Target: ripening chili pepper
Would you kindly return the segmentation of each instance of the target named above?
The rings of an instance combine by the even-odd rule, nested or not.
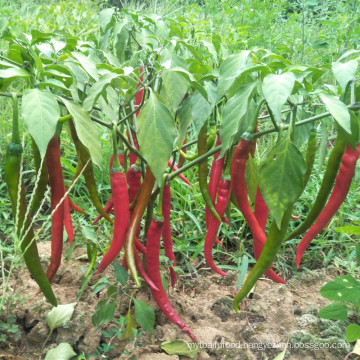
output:
[[[55,134],[49,142],[46,154],[46,161],[49,173],[49,180],[51,196],[51,208],[53,212],[56,207],[58,207],[52,217],[51,244],[51,260],[47,272],[47,276],[50,282],[51,281],[59,268],[61,260],[63,245],[64,208],[64,202],[58,205],[63,198],[65,193],[64,189],[65,189],[61,164],[60,138]]]
[[[179,168],[181,168],[183,165],[185,161],[185,159],[180,153],[179,160],[177,166]],[[183,143],[183,145],[186,145],[187,143],[187,139],[186,137]],[[186,147],[182,149],[182,152],[186,154]]]
[[[125,174],[116,155],[115,156],[115,160],[111,169],[110,179],[115,217],[113,236],[110,246],[99,265],[96,273],[102,273],[107,267],[119,254],[125,242],[125,236],[129,223],[129,218],[130,214],[129,209],[129,198]],[[114,136],[114,151],[116,151],[116,136]]]
[[[130,152],[129,155],[130,165],[132,165],[136,163],[137,159],[137,155],[132,152]],[[138,151],[138,143],[135,134],[131,132],[132,139],[134,144],[134,146]],[[130,138],[129,132],[127,130],[127,136],[130,143],[131,143]]]
[[[317,132],[315,127],[314,126],[311,130],[310,135],[308,140],[308,144],[306,154],[306,171],[304,175],[303,176],[303,188],[305,189],[306,186],[310,178],[310,177],[313,167],[315,159],[317,143]]]
[[[204,253],[206,261],[209,266],[213,270],[217,273],[223,276],[228,276],[228,274],[219,269],[214,263],[212,255],[212,250],[214,242],[216,238],[217,232],[221,222],[214,218],[213,218],[209,224],[205,240],[204,249]],[[224,214],[226,209],[230,198],[231,192],[231,181],[229,175],[225,175],[219,182],[217,200],[215,208],[221,218]]]
[[[87,212],[84,210],[78,205],[68,196],[69,203],[70,209],[71,209],[80,213],[87,215]]]
[[[288,236],[286,240],[290,240],[296,237],[309,229],[321,212],[324,207],[327,200],[329,196],[335,181],[336,176],[340,167],[341,159],[344,153],[345,149],[345,141],[342,135],[339,133],[337,136],[335,144],[329,158],[327,167],[317,196],[310,211],[309,211],[305,220]]]
[[[257,281],[269,268],[274,260],[277,253],[280,248],[285,236],[289,223],[293,206],[291,205],[285,212],[282,220],[280,228],[278,228],[275,221],[272,222],[269,233],[263,249],[259,258],[257,262],[248,275],[246,280],[244,284],[240,290],[235,297],[233,303],[233,307],[236,312],[239,312],[239,304],[248,294],[254,286]]]
[[[168,319],[189,335],[193,342],[197,342],[195,335],[192,332],[183,322],[180,318],[171,304],[163,287],[161,278],[159,260],[160,240],[164,225],[162,217],[155,217],[150,226],[148,233],[146,248],[147,248],[146,265],[149,275],[158,289],[158,290],[151,289],[152,294],[161,311],[163,312]]]
[[[358,144],[355,151],[351,147],[347,146],[343,155],[339,171],[337,175],[334,187],[327,203],[313,225],[306,233],[297,248],[296,255],[296,266],[299,267],[303,255],[312,240],[316,237],[335,214],[347,196],[355,171],[356,163],[359,157],[360,151],[359,145]]]
[[[41,158],[39,150],[33,138],[32,137],[31,141],[36,172],[37,176],[40,170],[39,181],[33,197],[32,203],[30,205],[30,214],[33,216],[38,210],[41,204],[44,197],[48,182],[48,171],[47,166],[45,161],[41,162]],[[41,170],[40,168],[41,165]]]
[[[265,232],[266,225],[268,217],[269,210],[262,196],[259,186],[258,185],[256,194],[254,214],[258,222],[261,229]],[[254,255],[255,259],[258,260],[263,249],[264,244],[260,241],[253,235]],[[281,283],[285,284],[287,282],[278,275],[275,272],[272,268],[272,266],[270,266],[265,273],[269,278],[275,282]]]
[[[139,280],[137,274],[135,261],[134,256],[134,246],[135,238],[143,216],[145,210],[150,199],[153,187],[155,183],[155,178],[151,171],[147,165],[144,178],[140,192],[134,209],[132,215],[130,219],[130,223],[126,234],[125,241],[125,253],[127,264],[129,268],[131,274],[136,284],[140,286]]]
[[[111,194],[107,203],[105,204],[104,209],[108,215],[109,214],[112,212],[113,208],[113,199],[112,194]],[[92,224],[96,224],[102,217],[102,214],[98,214],[94,220],[93,219]]]
[[[210,174],[209,187],[209,193],[212,203],[215,203],[215,200],[218,187],[219,183],[220,180],[222,175],[225,158],[225,157],[218,159],[219,155],[219,152],[214,155],[214,159],[212,163]],[[205,207],[205,213],[206,227],[209,228],[209,226],[210,222],[213,217],[207,205]],[[216,147],[220,146],[221,145],[221,141],[219,135],[217,135]]]
[[[101,202],[97,189],[97,187],[94,175],[93,165],[89,154],[87,149],[81,142],[78,136],[73,122],[70,119],[69,125],[71,132],[72,137],[78,156],[78,160],[82,165],[84,167],[86,163],[87,165],[83,172],[87,189],[88,189],[91,200],[97,210],[105,219],[111,223],[113,223],[112,219],[109,216],[104,209]]]
[[[168,165],[173,171],[177,171],[179,168],[174,164],[173,166],[173,161],[170,159],[168,163]],[[182,174],[181,173],[177,176],[187,184],[191,186],[191,184],[189,180]]]
[[[207,159],[206,159],[199,162],[198,165],[199,187],[206,205],[207,205],[210,211],[215,218],[219,221],[221,221],[221,219],[217,213],[214,205],[211,199],[209,192],[207,180],[208,172],[208,166]],[[198,149],[199,157],[207,152],[207,123],[205,123],[199,133],[198,138]]]
[[[30,215],[25,219],[27,209],[25,195],[25,189],[23,184],[20,180],[21,159],[22,147],[20,141],[18,122],[18,100],[16,94],[13,94],[13,121],[12,140],[7,146],[6,150],[4,170],[5,179],[10,197],[15,225],[16,235],[21,238],[21,242],[20,246],[24,257],[25,263],[30,273],[47,299],[53,306],[57,306],[57,300],[41,264],[37,246],[33,229],[31,225],[31,219]],[[25,221],[25,233],[21,236],[20,231]],[[18,199],[18,190],[20,186],[20,196]]]
[[[151,278],[145,270],[142,262],[138,253],[137,249],[134,250],[136,266],[137,270],[141,276],[142,276],[145,282],[149,285],[150,289],[154,289],[152,290],[157,291],[159,290],[158,288],[154,283]]]
[[[163,242],[164,246],[165,254],[172,263],[170,270],[170,279],[171,285],[174,289],[177,279],[177,275],[173,267],[177,265],[176,264],[175,255],[173,251],[173,243],[171,231],[171,223],[170,219],[171,207],[171,190],[169,184],[165,184],[163,189],[162,208],[164,223],[162,234]]]
[[[65,229],[67,233],[69,240],[70,245],[72,245],[74,237],[74,233],[71,215],[70,210],[69,198],[70,197],[66,196],[63,203],[64,205],[64,223]],[[64,187],[64,192],[65,194],[66,190]]]

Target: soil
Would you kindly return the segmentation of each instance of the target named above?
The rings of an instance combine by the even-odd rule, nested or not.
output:
[[[329,303],[320,294],[320,289],[323,284],[339,275],[334,268],[324,271],[303,271],[290,279],[286,285],[276,284],[265,278],[259,280],[251,296],[242,302],[240,314],[232,311],[232,299],[236,293],[237,274],[232,273],[226,278],[203,271],[199,277],[180,277],[176,289],[169,289],[169,297],[174,307],[182,319],[193,331],[198,339],[201,350],[194,358],[198,360],[249,360],[272,359],[283,350],[282,346],[289,345],[284,359],[302,360],[313,359],[343,359],[352,348],[347,347],[344,338],[346,322],[323,320],[317,316],[318,310]],[[18,300],[8,311],[15,316],[15,320],[21,335],[17,340],[8,335],[8,343],[0,343],[0,360],[5,359],[11,360],[20,359],[39,360],[44,358],[47,351],[63,342],[69,343],[78,354],[94,354],[101,343],[109,342],[109,338],[104,337],[102,331],[114,327],[116,323],[106,324],[100,329],[96,330],[90,320],[97,303],[106,297],[106,289],[99,294],[91,294],[92,289],[88,287],[84,292],[82,298],[77,304],[71,320],[66,326],[56,329],[42,350],[42,346],[49,333],[45,318],[51,307],[41,294],[36,296],[37,286],[24,268],[16,271],[7,293]],[[155,309],[156,315],[155,333],[143,332],[135,341],[112,339],[113,350],[104,357],[92,357],[91,359],[181,360],[190,359],[184,356],[168,355],[159,347],[163,341],[177,339],[190,340],[186,334],[168,320],[158,309],[148,289],[144,286],[136,291],[136,299],[145,301]],[[53,288],[61,304],[74,303],[83,277],[88,265],[85,254],[81,249],[76,249],[68,265],[62,265],[54,281]],[[125,295],[114,318],[126,315],[128,308],[128,297]],[[50,254],[50,245],[42,242],[39,246],[40,254]],[[103,274],[110,278],[114,275],[110,269]],[[92,277],[91,284],[99,280],[101,276]],[[43,256],[44,262],[48,260]]]

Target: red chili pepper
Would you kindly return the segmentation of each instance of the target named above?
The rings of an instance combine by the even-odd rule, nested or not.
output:
[[[141,179],[142,175],[141,168],[135,164],[131,166],[130,166],[127,172],[127,177],[126,175],[128,185],[129,187],[129,203],[132,203],[136,197],[137,194],[140,189],[141,185]]]
[[[336,177],[335,184],[327,203],[315,222],[305,235],[298,246],[296,253],[296,266],[299,267],[303,255],[311,241],[316,237],[335,214],[345,199],[349,190],[355,171],[356,163],[359,157],[360,151],[359,145],[358,144],[355,151],[347,145],[343,155],[339,171]]]
[[[157,291],[159,291],[158,287],[155,285],[151,278],[147,273],[145,270],[139,255],[137,250],[135,249],[134,253],[135,257],[136,265],[137,270],[144,280],[149,286],[152,290]],[[126,262],[126,257],[125,260]]]
[[[187,184],[191,186],[191,184],[189,180],[182,174],[181,173],[177,176]],[[168,163],[168,166],[171,168],[172,167],[173,171],[177,171],[179,169],[176,165],[172,166],[173,163],[172,159],[170,159]]]
[[[124,155],[122,154],[118,154],[118,158],[121,166],[124,167]],[[111,172],[111,169],[113,165],[113,154],[111,154],[110,159],[109,169]]]
[[[65,187],[60,159],[61,157],[60,140],[55,134],[49,143],[46,154],[46,161],[49,173],[49,180],[51,195],[51,209],[54,210],[64,196],[65,192],[64,191]],[[47,272],[47,278],[51,281],[56,273],[61,263],[61,259],[63,246],[64,207],[64,203],[61,203],[52,217],[51,244],[51,260]]]
[[[216,194],[218,189],[219,183],[220,180],[222,175],[225,158],[224,156],[220,159],[218,159],[220,153],[219,152],[214,155],[214,159],[212,163],[210,174],[209,187],[209,192],[212,202],[215,203]],[[205,215],[206,227],[209,228],[210,223],[213,218],[214,220],[214,218],[209,209],[206,205],[205,207]],[[217,147],[221,145],[221,141],[219,136],[217,133],[217,137],[216,146]]]
[[[116,168],[112,167],[112,172],[110,176],[111,185],[115,217],[114,220],[114,227],[113,238],[110,247],[100,263],[97,270],[97,274],[103,272],[106,268],[119,254],[124,244],[126,231],[128,227],[130,214],[129,211],[129,199],[125,173],[121,172],[121,168]]]
[[[262,230],[265,232],[266,225],[269,213],[269,210],[262,196],[259,186],[258,186],[256,195],[255,204],[254,214]],[[263,249],[264,245],[253,235],[254,256],[257,261]],[[270,267],[265,273],[269,278],[275,282],[281,283],[285,284],[287,282],[280,277],[280,276],[276,274],[274,270]]]
[[[135,164],[137,160],[137,155],[131,152],[130,152],[128,156],[129,156],[130,164],[131,165]],[[136,137],[134,133],[131,133],[131,134],[135,148],[138,150],[138,143]],[[130,143],[130,138],[128,130],[127,133],[128,140]]]
[[[170,184],[164,185],[162,204],[162,209],[164,220],[164,224],[162,234],[163,242],[164,246],[165,254],[172,263],[172,265],[170,268],[170,277],[171,285],[174,289],[177,279],[177,275],[173,267],[176,266],[175,256],[173,250],[173,244],[171,232],[171,224],[170,220],[171,206],[171,193]]]
[[[205,240],[204,251],[205,258],[207,263],[214,271],[223,276],[228,276],[228,274],[219,269],[213,262],[212,251],[213,245],[216,238],[217,233],[220,223],[216,218],[212,218],[206,236]],[[228,204],[230,198],[231,192],[231,182],[229,178],[225,177],[219,181],[217,200],[215,207],[216,211],[221,218],[223,216]]]
[[[69,197],[67,196],[64,200],[64,223],[65,229],[68,235],[70,245],[72,245],[74,237],[74,233],[70,209]],[[64,189],[64,194],[66,191],[66,189]]]
[[[242,138],[239,143],[234,152],[231,170],[231,176],[233,187],[233,192],[236,199],[237,205],[249,226],[255,240],[260,242],[263,247],[266,241],[266,237],[265,233],[259,224],[251,208],[248,197],[247,185],[245,179],[245,175],[246,163],[248,159],[251,148],[251,141],[244,138]],[[284,282],[280,277],[275,281]],[[271,269],[267,270],[271,272]]]
[[[158,290],[151,289],[152,294],[159,307],[166,317],[189,335],[193,342],[197,342],[195,335],[192,332],[183,322],[180,318],[171,304],[163,287],[160,273],[159,258],[160,240],[164,225],[162,217],[160,221],[153,220],[149,228],[147,242],[146,246],[147,250],[146,260],[146,264],[148,272],[155,285],[157,286]]]
[[[177,166],[179,168],[181,168],[183,165],[185,161],[185,159],[180,153],[179,160]],[[183,143],[183,145],[186,145],[187,143],[187,139],[186,137]],[[187,150],[186,148],[186,147],[182,149],[183,153],[185,153],[185,155]]]

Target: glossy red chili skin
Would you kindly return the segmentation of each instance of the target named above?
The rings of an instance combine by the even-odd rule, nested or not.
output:
[[[68,235],[70,245],[72,245],[74,237],[74,233],[71,215],[70,210],[70,206],[69,197],[67,196],[64,200],[64,223],[65,229]],[[66,192],[66,189],[64,189],[64,192]]]
[[[213,245],[215,241],[217,233],[220,223],[216,218],[213,218],[210,223],[207,232],[205,240],[204,249],[204,253],[206,261],[209,266],[213,270],[217,273],[223,276],[228,276],[228,274],[219,269],[213,262],[212,251]],[[219,182],[217,200],[215,208],[221,218],[224,214],[226,209],[230,198],[231,192],[231,181],[222,179]]]
[[[159,290],[150,289],[156,302],[161,310],[169,320],[175,324],[189,335],[193,342],[197,342],[195,335],[192,332],[183,322],[180,318],[171,304],[163,287],[161,277],[159,260],[160,244],[160,240],[164,225],[163,221],[157,221],[153,220],[148,231],[148,237],[146,247],[147,248],[146,263],[148,273],[154,283]]]
[[[173,243],[171,231],[171,223],[170,219],[171,207],[171,189],[169,184],[165,184],[163,191],[162,208],[164,223],[162,234],[163,242],[164,246],[165,254],[172,263],[172,265],[170,268],[170,279],[171,285],[174,289],[176,282],[177,278],[177,274],[173,268],[176,264],[175,255],[173,251]]]
[[[347,145],[342,158],[340,168],[336,178],[334,187],[327,203],[313,225],[311,227],[306,233],[298,246],[296,253],[296,266],[299,267],[303,255],[310,243],[323,229],[335,214],[338,210],[348,194],[355,171],[356,163],[359,157],[360,151],[359,145],[358,144],[355,150],[348,146]]]
[[[251,208],[248,197],[247,186],[245,179],[246,164],[252,147],[252,141],[242,138],[234,151],[231,169],[231,178],[233,186],[233,192],[235,196],[237,204],[245,219],[253,235],[254,240],[256,244],[256,250],[257,254],[264,246],[266,241],[266,236],[264,231],[259,224]],[[275,281],[284,283],[286,282],[277,275],[269,268],[268,270]]]
[[[214,155],[214,159],[211,167],[209,183],[209,191],[210,197],[213,203],[215,203],[216,196],[219,185],[219,182],[222,176],[225,157],[218,159],[220,153],[219,152]],[[212,219],[215,219],[206,205],[205,208],[205,215],[206,227],[208,228]],[[216,147],[221,145],[220,137],[217,135]]]
[[[142,174],[141,170],[138,170],[132,166],[128,168],[127,175],[127,181],[129,188],[129,201],[131,204],[134,200],[141,186],[141,180]]]
[[[97,269],[97,273],[103,272],[106,268],[119,254],[124,244],[125,236],[129,223],[129,201],[127,185],[125,174],[122,172],[113,172],[110,177],[115,218],[114,216],[114,227],[113,238],[110,247],[104,256]]]
[[[65,192],[64,191],[65,187],[61,164],[61,160],[60,139],[55,136],[49,142],[46,154],[46,161],[48,169],[51,199],[51,208],[53,212],[64,196]],[[61,263],[62,252],[63,248],[63,237],[64,215],[64,203],[61,203],[55,212],[52,217],[51,244],[51,260],[47,272],[47,276],[50,282],[55,275]]]

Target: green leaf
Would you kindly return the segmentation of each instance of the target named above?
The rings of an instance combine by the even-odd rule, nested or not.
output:
[[[336,231],[340,233],[343,233],[353,235],[360,235],[360,226],[346,226],[344,227],[338,227],[334,229]]]
[[[351,81],[355,77],[358,65],[358,60],[353,59],[345,63],[337,62],[333,62],[332,65],[332,70],[336,79],[340,85],[343,90],[345,90],[346,86],[350,80]]]
[[[161,343],[161,347],[167,354],[172,355],[180,355],[188,357],[192,359],[196,356],[197,353],[201,351],[201,347],[198,344],[190,342],[186,342],[182,340],[169,340]]]
[[[187,98],[182,104],[178,111],[179,127],[179,133],[177,141],[177,146],[181,147],[182,146],[184,141],[187,136],[187,130],[192,121],[191,110],[191,98]]]
[[[135,318],[138,324],[145,330],[151,333],[155,332],[154,331],[155,317],[155,311],[145,302],[138,300],[134,298],[135,310]]]
[[[351,148],[355,150],[359,139],[359,119],[355,113],[353,111],[349,110],[350,118],[350,123],[351,133],[346,132],[342,127],[338,127],[339,134],[340,133],[341,133],[345,140],[346,144],[350,146]]]
[[[98,80],[99,77],[96,65],[90,58],[79,52],[72,52],[71,54],[75,57],[83,68],[93,79]]]
[[[176,134],[175,133],[175,123],[172,115],[165,105],[158,100],[155,94],[151,92],[149,99],[143,107],[138,118],[138,131],[137,133],[140,150],[150,167],[159,185],[162,181],[162,177],[166,169],[169,160],[171,156]]]
[[[333,303],[323,308],[319,311],[319,317],[326,319],[339,320],[346,320],[348,315],[348,308],[344,305],[340,303]]]
[[[114,269],[115,277],[116,281],[120,283],[124,287],[128,279],[128,272],[123,266],[116,262],[114,262]]]
[[[306,171],[306,164],[299,150],[288,138],[284,138],[273,147],[260,167],[260,174],[259,183],[262,194],[267,205],[279,228],[285,211],[298,197],[303,189],[303,176]]]
[[[101,145],[97,128],[93,121],[91,119],[89,115],[80,105],[68,100],[61,98],[72,117],[74,122],[75,127],[79,138],[82,143],[88,150],[91,158],[93,162],[101,168],[102,162],[102,152]]]
[[[360,265],[360,243],[359,243],[355,245],[356,251],[356,257],[358,265],[359,267]]]
[[[73,357],[77,355],[74,351],[70,344],[66,343],[60,343],[57,347],[49,350],[46,355],[45,360],[69,360],[73,358]]]
[[[326,298],[330,300],[345,301],[350,302],[356,306],[360,306],[360,283],[351,276],[349,275],[343,275],[334,280],[329,282],[322,287],[320,291],[321,295]]]
[[[276,356],[273,360],[283,360],[285,358],[286,350],[285,348],[283,351]]]
[[[100,11],[100,12],[98,16],[99,18],[99,22],[101,29],[103,33],[105,32],[108,25],[109,24],[111,23],[113,15],[115,11],[115,9],[113,8],[107,8]]]
[[[134,338],[134,334],[133,329],[137,329],[137,325],[131,315],[130,308],[129,308],[126,317],[125,315],[126,326],[125,330],[122,335],[121,338],[121,340],[128,339],[132,339]]]
[[[239,265],[238,272],[239,272],[236,287],[237,291],[240,289],[244,281],[248,268],[249,260],[247,256],[245,255],[243,255],[240,266]]]
[[[90,226],[82,226],[81,230],[84,237],[88,240],[89,240],[95,244],[97,244],[98,240],[97,234],[96,233],[94,229]]]
[[[287,72],[279,75],[272,74],[266,75],[263,81],[262,88],[264,96],[268,104],[274,115],[275,119],[279,122],[281,117],[281,113],[282,107],[286,102],[288,98],[291,94],[295,83],[295,75],[291,72]]]
[[[322,101],[325,105],[327,109],[331,114],[339,125],[339,126],[343,128],[346,132],[351,133],[351,129],[350,114],[345,104],[339,100],[339,99],[334,96],[329,95],[325,94],[321,94],[320,97]]]
[[[33,89],[29,89],[24,92],[22,100],[22,114],[25,125],[31,135],[34,139],[43,158],[45,156],[48,144],[50,140],[55,134],[57,122],[60,116],[60,108],[54,95],[46,90]]]
[[[69,303],[71,304],[62,305],[58,305],[58,306],[53,308],[46,316],[46,320],[47,324],[49,327],[51,332],[55,329],[61,326],[64,326],[71,318],[73,314],[75,307],[77,303]]]
[[[30,74],[25,70],[18,68],[8,68],[6,69],[0,69],[0,78],[29,78]]]
[[[194,135],[195,137],[198,134],[204,124],[211,114],[213,109],[212,107],[206,99],[197,91],[196,91],[191,98],[191,114],[196,131]]]
[[[90,111],[92,108],[94,104],[100,95],[106,88],[109,84],[110,86],[111,81],[119,76],[119,74],[110,72],[101,77],[90,89],[86,98],[83,103],[83,107],[86,111]]]
[[[113,318],[115,313],[116,303],[115,301],[107,302],[106,301],[108,300],[103,300],[98,303],[94,313],[92,316],[92,323],[96,326],[94,327],[99,328],[102,324],[111,322]]]
[[[221,99],[225,93],[230,87],[234,81],[242,72],[245,69],[251,64],[251,59],[250,55],[251,51],[247,50],[240,51],[242,52],[231,55],[221,63],[219,71],[220,73],[218,83],[217,96],[217,100]]]
[[[347,328],[346,329],[346,341],[349,342],[354,342],[360,339],[360,326],[356,324],[349,324]]]
[[[222,120],[220,127],[220,136],[222,144],[221,156],[229,149],[233,142],[233,140],[238,131],[242,121],[246,115],[250,101],[254,95],[257,83],[258,82],[254,82],[241,87],[239,90],[225,105],[223,109]]]
[[[160,94],[163,99],[165,104],[171,112],[175,113],[179,105],[183,99],[188,89],[189,82],[186,78],[178,73],[170,71],[165,70],[161,76],[162,82],[162,86]]]

